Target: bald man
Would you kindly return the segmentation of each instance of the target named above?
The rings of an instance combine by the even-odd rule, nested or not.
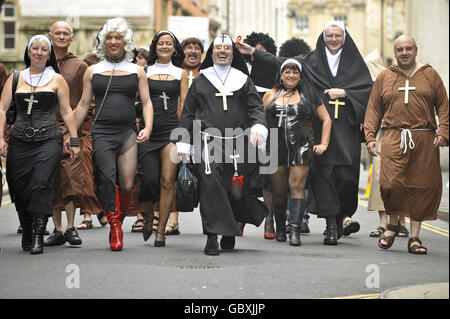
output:
[[[72,245],[80,245],[82,241],[74,225],[75,212],[76,208],[81,206],[85,183],[85,176],[83,167],[83,144],[80,143],[81,150],[80,155],[72,158],[64,154],[60,169],[55,180],[54,189],[55,193],[54,200],[54,209],[53,218],[55,229],[45,243],[46,246],[52,246],[61,245],[67,242]],[[60,72],[68,84],[70,89],[70,104],[73,110],[77,105],[82,95],[82,82],[83,76],[87,68],[87,64],[77,57],[68,51],[70,45],[73,39],[73,29],[66,21],[57,21],[52,26],[48,36],[52,43],[57,60]],[[92,190],[87,198],[91,198],[93,213],[100,213],[102,209]],[[66,210],[67,216],[67,227],[64,234],[61,221],[61,210]],[[58,113],[61,128],[64,134],[64,139],[69,138],[68,132],[61,118]]]
[[[408,242],[408,252],[415,254],[427,254],[427,249],[418,238],[422,220],[436,220],[442,193],[442,175],[439,156],[439,147],[449,146],[449,103],[445,87],[438,73],[429,65],[416,62],[418,50],[415,40],[408,35],[402,35],[395,40],[394,50],[397,63],[379,74],[374,84],[367,109],[364,125],[368,152],[374,156],[381,156],[380,180],[379,178],[381,195],[386,209],[390,216],[390,221],[385,232],[379,239],[378,246],[383,249],[389,249],[394,242],[395,236],[399,231],[398,215],[409,217],[411,221],[411,236]],[[380,154],[375,137],[380,127],[381,120],[383,120],[383,136]],[[435,119],[435,112],[439,118],[439,127]]]

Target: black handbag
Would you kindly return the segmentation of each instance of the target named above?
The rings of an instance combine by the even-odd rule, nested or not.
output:
[[[14,71],[12,87],[12,97],[10,106],[7,112],[6,113],[6,123],[11,125],[14,124],[16,118],[17,112],[15,105],[15,101],[14,96],[18,83],[20,72],[18,71]]]
[[[195,174],[193,164],[183,162],[180,167],[178,175],[178,183],[176,193],[176,207],[177,211],[188,212],[192,212],[194,208],[198,206],[199,200],[199,191],[198,180]]]

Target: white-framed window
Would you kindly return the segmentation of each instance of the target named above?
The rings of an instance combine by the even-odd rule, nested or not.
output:
[[[307,17],[301,16],[303,17],[296,17],[295,22],[295,33],[302,34],[310,33],[309,32],[309,28],[308,17]]]
[[[338,16],[334,16],[334,20],[337,21],[342,21],[346,27],[347,25],[347,19],[346,15],[336,15]]]
[[[15,49],[15,41],[16,35],[15,26],[15,22],[3,22],[3,48],[6,49]]]
[[[14,50],[16,47],[15,43],[17,35],[16,28],[16,8],[15,4],[10,2],[5,2],[2,7],[2,12],[0,18],[1,22],[0,29],[0,48],[7,50]]]
[[[16,15],[16,11],[14,3],[7,2],[3,4],[2,11],[2,18],[6,20],[7,19],[15,19]]]

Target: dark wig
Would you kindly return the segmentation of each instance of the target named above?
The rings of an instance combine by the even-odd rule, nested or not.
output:
[[[156,47],[160,37],[164,35],[170,35],[172,38],[174,42],[174,50],[175,48],[174,54],[171,59],[173,64],[174,65],[178,67],[182,67],[182,63],[184,60],[185,56],[182,48],[181,45],[178,40],[172,32],[163,30],[157,33],[154,37],[151,43],[149,50],[148,65],[152,65],[155,64],[158,58],[157,56]]]
[[[291,58],[300,55],[309,53],[311,50],[310,46],[303,40],[298,38],[293,37],[282,44],[279,51],[279,56],[282,57]]]
[[[247,35],[243,42],[248,44],[252,47],[254,47],[258,44],[262,45],[265,49],[266,47],[267,52],[271,53],[274,55],[278,54],[277,53],[277,47],[273,38],[270,37],[268,33],[259,33],[253,32],[249,35]],[[249,55],[244,55],[245,58],[247,62],[251,63],[251,59]]]

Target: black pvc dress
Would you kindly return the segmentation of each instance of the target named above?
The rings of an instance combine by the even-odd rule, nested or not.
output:
[[[311,166],[313,158],[313,138],[312,123],[317,105],[312,103],[300,92],[300,102],[283,106],[276,103],[279,92],[267,106],[266,111],[266,119],[270,128],[278,128],[278,141],[277,145],[270,145],[270,152],[276,152],[278,155],[278,166],[305,165]]]
[[[115,211],[115,192],[116,184],[121,184],[117,179],[117,168],[116,161],[118,156],[125,152],[136,144],[137,129],[136,126],[136,114],[134,105],[136,94],[138,90],[138,77],[136,73],[125,75],[113,76],[107,96],[101,109],[99,108],[103,100],[110,76],[97,73],[93,75],[92,82],[93,91],[95,96],[95,109],[94,118],[98,116],[96,121],[92,128],[93,155],[95,181],[97,188],[97,193],[104,210],[109,211]]]
[[[179,121],[177,112],[178,108],[178,98],[180,94],[180,80],[177,79],[168,81],[148,79],[151,100],[153,105],[154,116],[152,132],[148,141],[139,145],[138,159],[138,174],[141,181],[141,192],[139,200],[142,202],[154,202],[159,201],[160,193],[160,181],[161,163],[160,152],[163,147],[172,142],[170,136],[172,130],[178,127]],[[143,117],[140,120],[140,129],[143,130],[145,123]]]
[[[15,93],[14,97],[17,110],[17,116],[11,134],[6,162],[8,183],[12,200],[15,204],[20,220],[24,218],[32,219],[34,213],[52,216],[53,212],[53,182],[62,158],[62,146],[63,142],[62,135],[56,116],[56,107],[58,103],[58,98],[56,93],[48,91],[41,91],[32,93]],[[34,100],[31,111],[27,115],[29,100]]]

